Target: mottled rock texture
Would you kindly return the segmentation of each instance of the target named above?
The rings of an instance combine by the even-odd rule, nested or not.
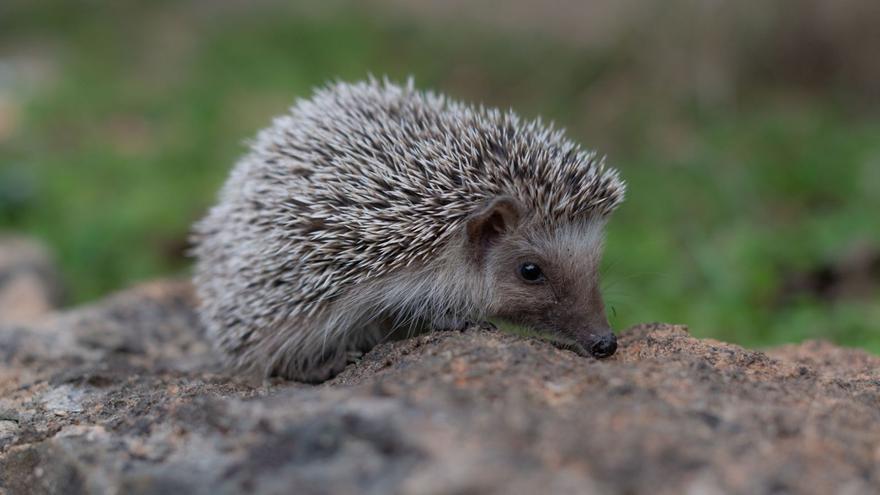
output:
[[[190,285],[182,282],[160,282],[136,288],[86,308],[53,314],[33,324],[0,326],[0,493],[232,494],[237,493],[355,494],[748,493],[878,493],[880,484],[880,358],[823,343],[809,343],[759,352],[716,341],[692,338],[683,327],[654,324],[623,331],[619,353],[603,362],[582,357],[540,341],[484,330],[436,333],[380,346],[328,383],[316,386],[280,382],[256,383],[223,374],[200,337]]]

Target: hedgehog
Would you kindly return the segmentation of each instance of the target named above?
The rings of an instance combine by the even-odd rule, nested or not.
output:
[[[532,330],[587,357],[604,358],[616,352],[616,340],[605,313],[598,277],[606,220],[624,199],[625,185],[617,171],[605,165],[605,159],[567,139],[562,130],[538,120],[524,120],[515,113],[461,103],[434,92],[416,90],[411,79],[403,85],[373,78],[357,83],[334,82],[303,99],[259,133],[222,188],[218,202],[194,228],[195,284],[200,303],[199,314],[211,341],[233,369],[306,382],[320,382],[337,375],[350,361],[383,341],[433,330],[452,330],[489,322],[506,322]]]

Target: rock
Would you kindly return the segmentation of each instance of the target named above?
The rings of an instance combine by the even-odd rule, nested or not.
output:
[[[379,346],[331,381],[317,386],[277,381],[256,382],[222,372],[203,340],[193,311],[194,297],[187,282],[163,282],[137,288],[86,308],[55,314],[34,324],[0,327],[0,493],[39,493],[228,494],[237,493],[357,494],[536,493],[877,493],[880,482],[880,357],[815,341],[759,352],[712,340],[693,338],[684,327],[659,324],[643,325],[621,333],[619,354],[601,361],[581,357],[543,342],[482,329],[431,334]]]
[[[49,252],[41,243],[30,239],[8,235],[0,235],[0,323],[27,322],[48,312],[57,307],[61,298],[61,288],[60,277],[53,259]]]

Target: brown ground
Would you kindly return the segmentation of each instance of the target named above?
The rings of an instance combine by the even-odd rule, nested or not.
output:
[[[438,333],[378,347],[331,382],[318,386],[283,383],[250,384],[218,373],[192,312],[192,291],[187,283],[167,282],[140,287],[87,308],[54,315],[29,324],[0,326],[0,493],[411,493],[876,493],[880,486],[880,357],[816,342],[758,352],[715,341],[692,338],[683,327],[653,324],[624,331],[618,355],[602,362],[584,358],[539,341],[484,330]]]

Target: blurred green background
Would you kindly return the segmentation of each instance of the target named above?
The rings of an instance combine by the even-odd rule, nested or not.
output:
[[[819,337],[880,352],[880,120],[880,4],[875,0],[747,2],[658,0],[511,2],[420,0],[337,1],[303,4],[267,1],[57,1],[4,0],[0,5],[0,229],[29,233],[49,243],[62,263],[71,303],[84,302],[143,279],[187,272],[186,241],[189,226],[204,213],[249,137],[314,87],[335,79],[354,80],[373,74],[400,80],[412,74],[418,86],[556,121],[576,140],[607,155],[629,183],[629,199],[611,222],[604,278],[612,322],[619,329],[641,321],[686,322],[695,334],[759,346]]]

